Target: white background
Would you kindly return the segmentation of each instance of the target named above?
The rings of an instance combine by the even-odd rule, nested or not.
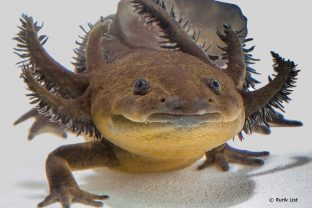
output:
[[[268,51],[273,50],[296,61],[302,70],[299,76],[298,85],[291,97],[293,101],[286,107],[287,117],[304,121],[304,128],[284,128],[274,129],[270,136],[249,136],[244,142],[234,141],[234,146],[254,150],[270,150],[273,154],[266,162],[264,167],[251,169],[232,164],[230,173],[222,173],[214,168],[200,172],[195,171],[196,165],[185,170],[168,173],[145,175],[116,174],[108,171],[102,174],[86,171],[76,174],[78,182],[85,189],[97,193],[108,194],[112,197],[106,203],[112,207],[232,207],[308,207],[312,202],[311,196],[312,188],[312,168],[308,157],[312,156],[311,123],[311,99],[312,83],[311,61],[312,37],[311,22],[312,18],[310,1],[302,0],[293,1],[273,0],[252,1],[248,0],[228,1],[239,5],[249,20],[249,36],[254,38],[253,44],[257,45],[254,55],[262,60],[255,67],[263,74],[258,78],[265,83],[268,75],[272,72],[272,62]],[[19,77],[20,72],[14,64],[20,60],[12,53],[15,43],[12,39],[17,32],[18,19],[22,13],[30,14],[37,20],[44,21],[45,25],[43,32],[50,37],[45,47],[53,57],[68,68],[72,68],[71,63],[73,54],[74,42],[78,34],[82,34],[78,25],[96,21],[101,17],[115,12],[117,1],[113,0],[97,0],[80,2],[71,0],[63,1],[58,0],[50,1],[29,0],[25,1],[12,0],[1,3],[0,12],[0,49],[1,71],[0,81],[1,89],[0,127],[2,132],[0,151],[0,207],[36,207],[37,203],[45,197],[48,192],[44,169],[44,162],[49,152],[61,145],[82,141],[81,139],[70,136],[68,140],[64,141],[48,134],[40,136],[31,142],[27,141],[27,130],[33,122],[29,121],[16,127],[12,125],[15,119],[31,108],[25,96],[26,92],[24,84]],[[299,199],[299,203],[269,203],[269,197],[293,197]],[[266,172],[257,176],[251,174]],[[78,204],[72,207],[83,207]],[[59,207],[59,205],[54,205],[50,207]],[[292,158],[297,155],[297,159]]]

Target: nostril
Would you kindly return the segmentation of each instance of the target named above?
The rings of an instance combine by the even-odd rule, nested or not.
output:
[[[167,100],[165,98],[161,98],[160,101],[161,102],[163,103]]]
[[[214,102],[214,100],[210,98],[209,101],[210,103]]]

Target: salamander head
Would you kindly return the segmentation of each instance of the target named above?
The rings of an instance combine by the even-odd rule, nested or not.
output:
[[[138,51],[111,65],[110,72],[97,79],[102,89],[98,91],[93,100],[91,112],[95,125],[107,139],[119,146],[135,153],[153,157],[167,157],[168,155],[180,157],[184,154],[176,153],[177,149],[182,152],[186,149],[194,150],[195,155],[202,154],[206,150],[224,142],[238,133],[244,124],[244,112],[243,101],[232,80],[219,69],[215,69],[193,57],[180,52],[164,52]]]

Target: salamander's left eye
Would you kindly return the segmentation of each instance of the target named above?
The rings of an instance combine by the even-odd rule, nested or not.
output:
[[[147,80],[143,79],[140,79],[136,81],[135,80],[134,87],[133,91],[135,95],[144,95],[148,93],[150,88],[149,82]]]
[[[206,79],[206,82],[209,88],[215,92],[217,94],[219,94],[221,90],[221,85],[219,81],[211,78],[207,78],[209,79]]]

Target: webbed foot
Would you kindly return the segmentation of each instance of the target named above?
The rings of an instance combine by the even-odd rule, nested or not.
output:
[[[49,132],[54,134],[62,138],[67,138],[67,134],[62,126],[57,123],[54,123],[50,122],[48,118],[38,113],[37,109],[33,108],[20,117],[17,121],[14,122],[14,126],[25,121],[31,118],[35,118],[35,121],[29,130],[28,139],[28,140],[32,140],[35,137],[41,134]]]
[[[206,152],[205,157],[206,155],[206,160],[197,168],[200,170],[206,168],[211,165],[215,164],[216,165],[224,171],[228,171],[229,169],[229,162],[250,165],[260,166],[264,164],[264,160],[257,158],[258,157],[268,156],[269,152],[265,151],[261,152],[251,152],[249,151],[236,149],[232,147],[227,144],[224,144],[210,151]]]
[[[57,202],[61,203],[63,208],[68,208],[70,207],[72,203],[80,203],[91,206],[96,207],[102,207],[103,203],[97,200],[103,200],[108,198],[108,196],[106,195],[97,195],[89,193],[79,189],[79,187],[77,186],[70,187],[66,186],[62,186],[50,192],[52,193],[46,197],[43,201],[38,204],[38,207],[44,207]]]

